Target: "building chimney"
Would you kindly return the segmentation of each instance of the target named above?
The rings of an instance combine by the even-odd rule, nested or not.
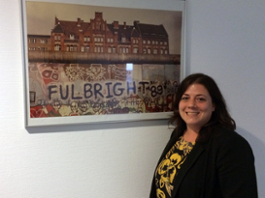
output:
[[[103,16],[102,12],[95,12],[95,18],[99,18],[102,19],[103,17]]]
[[[114,29],[119,29],[119,22],[118,21],[114,21],[113,24]]]

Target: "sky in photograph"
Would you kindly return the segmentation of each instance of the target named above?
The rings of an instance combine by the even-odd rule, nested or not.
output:
[[[169,40],[170,54],[180,54],[181,31],[181,27],[182,13],[178,11],[171,11],[144,9],[115,8],[109,7],[90,6],[84,5],[80,5],[57,3],[40,2],[36,2],[26,1],[26,14],[27,34],[50,35],[52,29],[54,28],[55,18],[56,17],[60,20],[73,21],[77,21],[77,18],[79,18],[85,22],[90,22],[90,19],[95,19],[95,12],[103,12],[103,19],[110,25],[113,21],[117,21],[122,25],[125,21],[127,25],[133,25],[133,21],[140,21],[140,23],[159,25],[163,24],[169,36]]]

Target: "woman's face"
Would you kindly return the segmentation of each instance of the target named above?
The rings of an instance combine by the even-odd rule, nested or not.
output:
[[[187,89],[182,96],[180,101],[179,104],[179,112],[181,117],[184,121],[186,123],[187,129],[188,130],[194,130],[198,132],[210,119],[213,111],[215,110],[215,107],[213,103],[210,95],[206,88],[203,85],[199,84],[191,84]]]

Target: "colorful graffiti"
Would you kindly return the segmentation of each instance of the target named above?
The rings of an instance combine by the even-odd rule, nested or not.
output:
[[[30,118],[48,117],[69,116],[95,115],[110,114],[145,113],[163,112],[172,111],[172,106],[176,90],[178,85],[179,65],[146,65],[124,64],[111,65],[93,64],[67,64],[45,63],[29,63],[30,112]]]

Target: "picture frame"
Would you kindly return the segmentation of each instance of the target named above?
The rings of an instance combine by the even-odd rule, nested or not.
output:
[[[89,0],[85,2],[81,0],[58,0],[54,1],[42,0],[21,0],[24,80],[25,86],[25,127],[60,126],[64,125],[113,123],[168,119],[172,114],[172,106],[175,92],[180,81],[186,75],[185,62],[185,1],[168,1],[164,3],[158,0],[142,0],[142,2],[114,0],[106,2],[102,0],[96,2]]]

